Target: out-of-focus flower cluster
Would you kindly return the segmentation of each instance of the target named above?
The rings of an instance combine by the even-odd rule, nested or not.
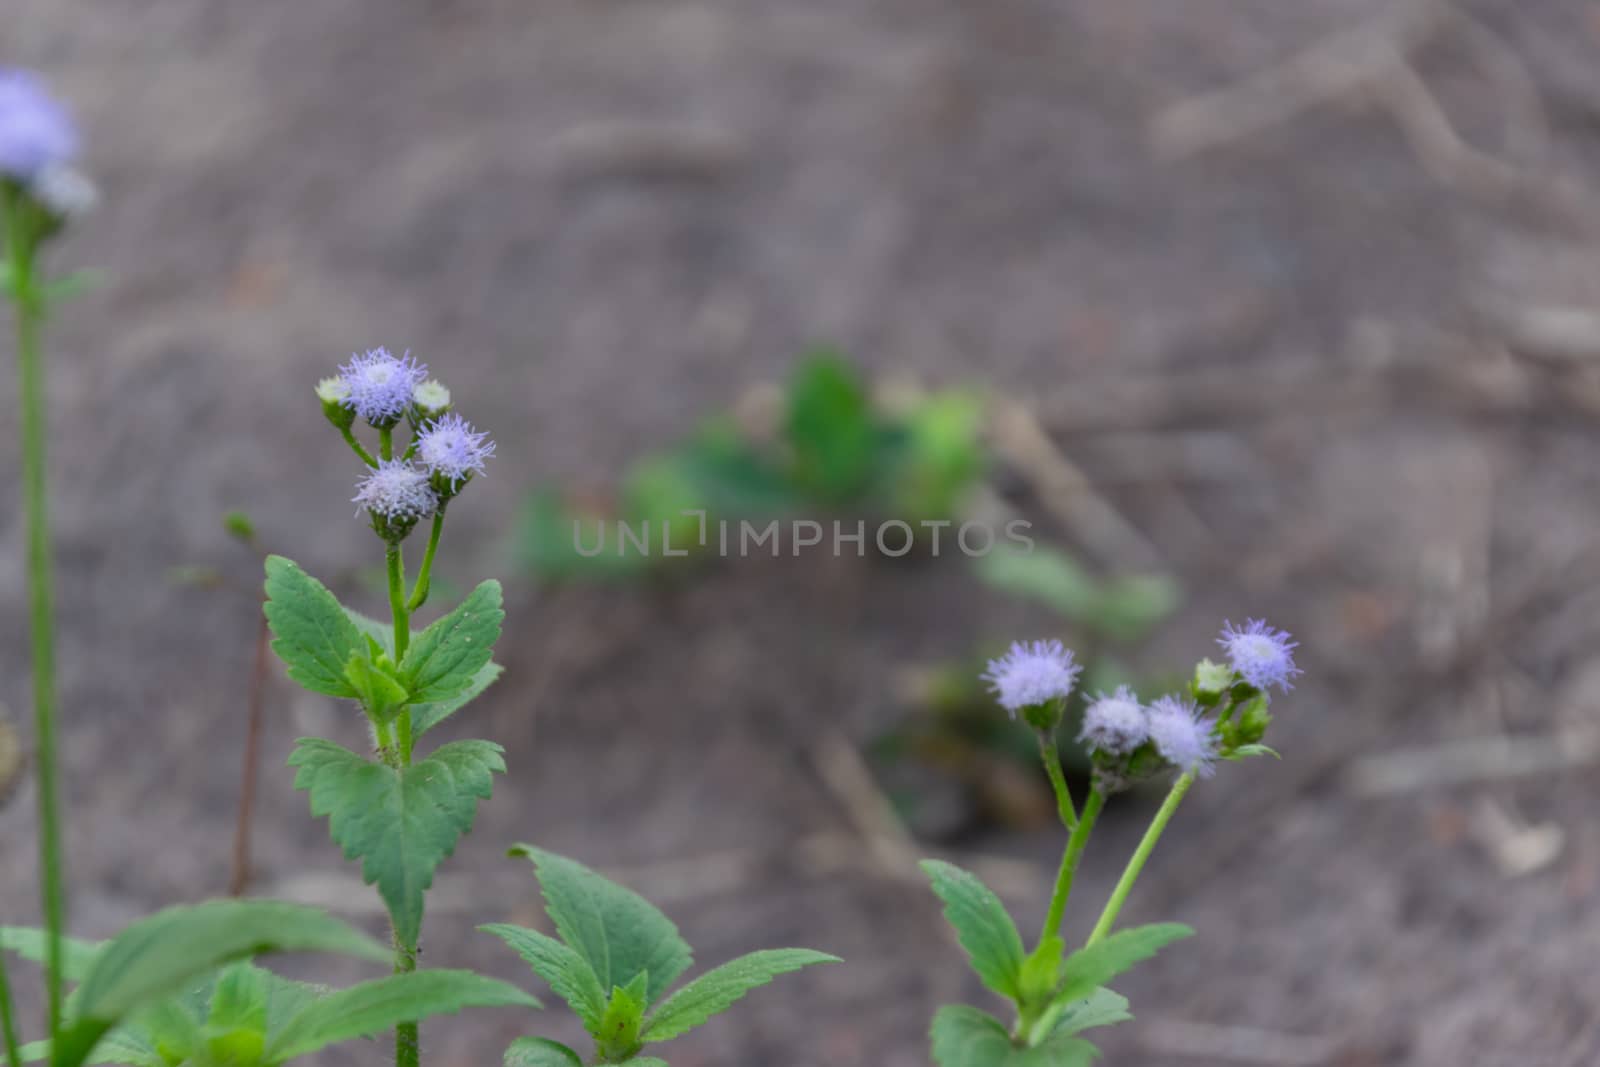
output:
[[[382,347],[354,355],[335,377],[322,379],[315,388],[324,413],[368,463],[368,472],[358,485],[353,502],[369,515],[375,530],[391,544],[400,541],[422,520],[437,514],[477,475],[485,473],[486,462],[496,451],[493,441],[451,410],[451,392],[440,382],[428,379],[428,368],[406,353],[398,358]],[[355,439],[351,429],[358,418],[380,432],[380,447],[376,456],[365,451]],[[403,420],[412,431],[408,446],[398,451],[392,435]]]
[[[46,91],[39,79],[25,71],[0,69],[0,181],[15,187],[43,211],[52,224],[45,228],[51,232],[63,223],[76,218],[93,208],[98,198],[94,184],[76,167],[81,146],[79,131],[67,109]]]
[[[1269,689],[1287,692],[1300,672],[1293,658],[1298,644],[1263,620],[1248,620],[1244,628],[1225,623],[1219,642],[1228,656],[1225,665],[1204,660],[1197,665],[1187,694],[1167,694],[1145,704],[1126,685],[1096,696],[1086,705],[1078,738],[1092,757],[1100,784],[1111,790],[1167,769],[1210,778],[1218,761],[1271,752],[1260,743],[1271,720]],[[1015,642],[1006,655],[990,662],[984,675],[1002,706],[1040,730],[1053,730],[1060,722],[1080,671],[1071,652],[1058,641]]]

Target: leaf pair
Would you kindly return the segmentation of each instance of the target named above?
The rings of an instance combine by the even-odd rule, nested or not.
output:
[[[568,1005],[595,1039],[599,1061],[647,1067],[664,1061],[637,1055],[644,1045],[676,1038],[725,1010],[752,990],[781,975],[815,963],[837,962],[836,957],[800,948],[757,951],[714,969],[665,996],[668,989],[692,964],[691,950],[671,920],[638,894],[606,879],[578,862],[522,844],[510,851],[533,861],[548,912],[560,938],[509,924],[492,924],[480,928],[503,939]],[[582,1062],[576,1051],[542,1038],[523,1038],[507,1049],[506,1067],[574,1067]]]
[[[1088,1062],[1096,1053],[1092,1044],[1072,1036],[1082,1031],[1131,1019],[1126,1000],[1103,984],[1166,945],[1193,933],[1183,924],[1156,924],[1126,929],[1064,957],[1061,939],[1052,937],[1032,955],[1025,955],[1020,934],[1000,899],[974,874],[939,860],[924,860],[922,864],[975,973],[987,988],[1012,1002],[1027,1025],[1014,1036],[995,1018],[965,1005],[943,1008],[936,1016],[931,1033],[935,1060],[943,1067],[1034,1067],[1050,1063],[1065,1067]]]
[[[104,945],[67,941],[66,978],[81,982],[70,999],[59,1046],[50,1054],[54,1067],[75,1067],[86,1062],[109,1032],[130,1018],[168,999],[198,978],[236,960],[276,951],[312,951],[331,952],[379,961],[388,959],[389,950],[349,926],[313,908],[275,902],[229,900],[170,908],[133,923]],[[38,931],[0,930],[0,945],[35,959],[43,957],[43,936]]]
[[[504,616],[500,583],[491,580],[483,582],[454,609],[415,636],[398,664],[393,661],[393,631],[344,609],[332,592],[288,558],[270,555],[266,562],[266,615],[274,636],[273,647],[285,664],[291,677],[307,689],[334,697],[359,700],[376,721],[384,721],[405,705],[419,705],[430,709],[424,713],[413,712],[413,735],[418,736],[485,689],[500,672],[490,661]]]

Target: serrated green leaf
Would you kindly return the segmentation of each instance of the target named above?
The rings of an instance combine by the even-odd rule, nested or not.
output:
[[[420,703],[441,701],[461,693],[472,685],[478,673],[488,664],[504,618],[501,587],[497,581],[489,580],[480,584],[456,608],[414,637],[401,664],[401,676],[410,689],[414,700]]]
[[[638,894],[605,878],[576,861],[523,844],[512,847],[509,854],[524,856],[533,861],[549,914],[563,940],[589,962],[604,989],[628,982],[641,971],[649,972],[648,1004],[653,1004],[692,963],[692,953],[671,920]]]
[[[571,1009],[591,1035],[598,1036],[606,1008],[606,994],[592,967],[578,952],[562,942],[541,932],[510,924],[487,924],[477,928],[500,938],[523,958],[537,975],[549,983],[552,989]]]
[[[475,699],[500,677],[504,669],[498,664],[490,662],[483,666],[473,677],[467,688],[454,696],[441,701],[413,704],[410,709],[413,737],[419,737]]]
[[[352,1038],[374,1035],[403,1023],[416,1022],[435,1015],[455,1013],[466,1007],[541,1006],[535,997],[504,982],[463,970],[423,970],[380,978],[328,994],[305,1007],[284,1026],[265,1051],[270,1062],[282,1062]]]
[[[10,951],[31,962],[46,964],[48,951],[46,930],[25,927],[0,927],[0,951]],[[91,942],[74,938],[62,937],[62,978],[74,982],[80,982],[105,942]]]
[[[1038,1045],[1025,1048],[1013,1046],[1008,1030],[1000,1021],[978,1009],[963,1005],[941,1007],[934,1018],[930,1031],[933,1058],[940,1067],[1085,1067],[1099,1054],[1092,1043],[1066,1035],[1054,1034]]]
[[[114,1064],[120,1067],[171,1067],[170,1063],[150,1042],[147,1035],[142,1034],[137,1027],[126,1025],[113,1029],[100,1039],[83,1063],[89,1067]],[[18,1050],[22,1063],[47,1061],[50,1057],[50,1042],[46,1039],[22,1045]]]
[[[330,818],[330,834],[348,859],[361,859],[364,882],[376,885],[391,915],[399,938],[414,945],[421,925],[425,895],[438,865],[452,853],[460,837],[471,829],[479,801],[492,795],[492,774],[506,770],[500,746],[487,741],[460,741],[445,745],[417,764],[400,770],[368,761],[328,740],[301,738],[288,762],[298,768],[294,788],[308,790],[313,816]]]
[[[399,680],[367,655],[355,653],[350,656],[345,669],[345,677],[367,713],[381,722],[386,722],[408,702],[408,691]]]
[[[288,675],[307,689],[338,698],[349,698],[357,695],[344,673],[352,654],[365,654],[365,643],[332,593],[292,561],[274,554],[266,559],[266,602],[264,610],[274,637],[272,647],[288,668]]]
[[[187,982],[234,960],[273,951],[327,951],[380,960],[388,959],[389,951],[349,926],[315,909],[277,902],[229,900],[166,909],[127,927],[107,944],[95,958],[76,994],[71,1019],[56,1055],[57,1067],[74,1067],[84,1061],[98,1040],[109,1030],[136,1010],[167,998]]]
[[[806,949],[776,949],[754,952],[718,967],[695,979],[670,996],[646,1023],[641,1039],[647,1042],[667,1041],[688,1031],[727,1009],[752,990],[769,983],[776,977],[817,963],[840,962],[838,957]]]
[[[556,1041],[535,1037],[523,1037],[513,1041],[504,1054],[504,1067],[582,1067],[582,1059],[576,1051]]]
[[[1088,1029],[1112,1025],[1130,1020],[1134,1017],[1129,1010],[1129,1001],[1109,988],[1101,987],[1085,998],[1064,1005],[1051,1033],[1061,1035],[1070,1036]]]
[[[1023,944],[1017,928],[998,897],[973,874],[943,861],[925,859],[920,865],[931,881],[933,890],[945,904],[944,914],[968,954],[972,969],[989,989],[1002,996],[1015,1000],[1021,995],[1021,973],[1023,965]]]
[[[1103,940],[1074,953],[1063,963],[1058,998],[1068,1001],[1086,998],[1112,978],[1153,955],[1168,943],[1191,936],[1194,931],[1184,924],[1162,923],[1129,928],[1112,934]]]

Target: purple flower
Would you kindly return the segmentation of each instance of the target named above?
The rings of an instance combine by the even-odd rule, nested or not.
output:
[[[1227,621],[1218,642],[1226,650],[1232,666],[1253,688],[1265,690],[1276,684],[1285,692],[1292,688],[1291,679],[1301,673],[1294,663],[1293,652],[1298,646],[1285,631],[1274,629],[1263,620],[1248,620],[1244,629],[1236,628]]]
[[[52,98],[33,75],[19,70],[0,70],[0,175],[30,184],[43,170],[73,161],[79,150],[79,133],[65,108]]]
[[[375,425],[391,424],[399,419],[411,405],[415,388],[427,377],[427,366],[418,364],[408,353],[400,358],[393,357],[386,349],[381,347],[353,357],[350,363],[340,368],[340,376],[348,391],[344,403],[362,418]]]
[[[352,501],[375,515],[392,522],[413,523],[432,514],[437,508],[438,500],[425,472],[402,459],[382,460],[358,485],[358,491]]]
[[[453,412],[428,424],[421,431],[417,439],[416,458],[429,473],[447,481],[453,490],[474,473],[484,473],[486,459],[494,454],[495,445],[485,432],[475,432],[470,424]]]
[[[1058,640],[1014,643],[1004,657],[989,662],[987,670],[981,677],[989,683],[999,702],[1013,717],[1024,708],[1064,699],[1070,694],[1081,668],[1075,665],[1072,652],[1065,649]]]
[[[1202,777],[1210,777],[1214,772],[1214,762],[1217,756],[1217,744],[1212,725],[1191,701],[1175,696],[1163,696],[1151,704],[1148,715],[1149,736],[1159,754],[1182,773],[1196,773]]]
[[[1088,745],[1090,749],[1117,755],[1127,755],[1148,739],[1149,729],[1146,712],[1139,703],[1135,694],[1126,686],[1119,686],[1111,695],[1100,693],[1085,711],[1079,741]]]

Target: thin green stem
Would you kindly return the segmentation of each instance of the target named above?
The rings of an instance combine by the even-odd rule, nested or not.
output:
[[[13,186],[3,193],[12,294],[16,307],[18,385],[26,526],[35,729],[41,895],[47,935],[47,987],[52,1048],[60,1034],[62,1014],[62,937],[65,910],[63,886],[56,733],[56,706],[52,564],[47,511],[46,404],[38,336],[41,305],[36,287],[33,239],[27,228],[29,207]]]
[[[387,582],[394,629],[394,648],[396,662],[403,660],[410,637],[409,614],[405,593],[406,579],[400,544],[396,542],[388,545],[386,552]],[[395,1067],[419,1067],[420,1059],[419,1030],[417,1023],[402,1023],[395,1027]],[[412,742],[411,717],[409,709],[399,711],[396,722],[396,742],[393,752],[395,768],[401,771],[410,766],[412,758]],[[398,974],[417,970],[418,947],[415,942],[407,942],[396,932],[394,936],[394,971]],[[379,431],[381,453],[386,460],[392,456],[392,429],[384,429]]]
[[[382,460],[391,460],[393,455],[393,426],[379,427],[379,438],[380,450],[379,454]]]
[[[1041,759],[1055,794],[1060,820],[1069,832],[1074,830],[1078,823],[1078,816],[1063,773],[1058,749],[1052,731],[1038,730],[1037,734]]]
[[[1053,894],[1040,936],[1041,945],[1051,937],[1058,935],[1075,876],[1091,831],[1105,803],[1106,793],[1096,786],[1091,792],[1064,851]]]
[[[350,448],[370,467],[376,467],[379,463],[355,436],[352,428],[348,426],[340,428],[341,435]]]
[[[1181,776],[1172,787],[1130,860],[1086,943],[1086,947],[1098,943],[1108,935],[1152,851],[1183,798],[1195,781],[1195,772],[1191,771]]]
[[[445,510],[442,504],[434,514],[429,537],[413,590],[406,605],[408,612],[414,612],[426,604],[431,588],[431,573],[444,522]]]
[[[22,1061],[14,1014],[14,1004],[10,988],[4,953],[0,953],[0,1028],[3,1028],[4,1043],[8,1067],[22,1067]]]

